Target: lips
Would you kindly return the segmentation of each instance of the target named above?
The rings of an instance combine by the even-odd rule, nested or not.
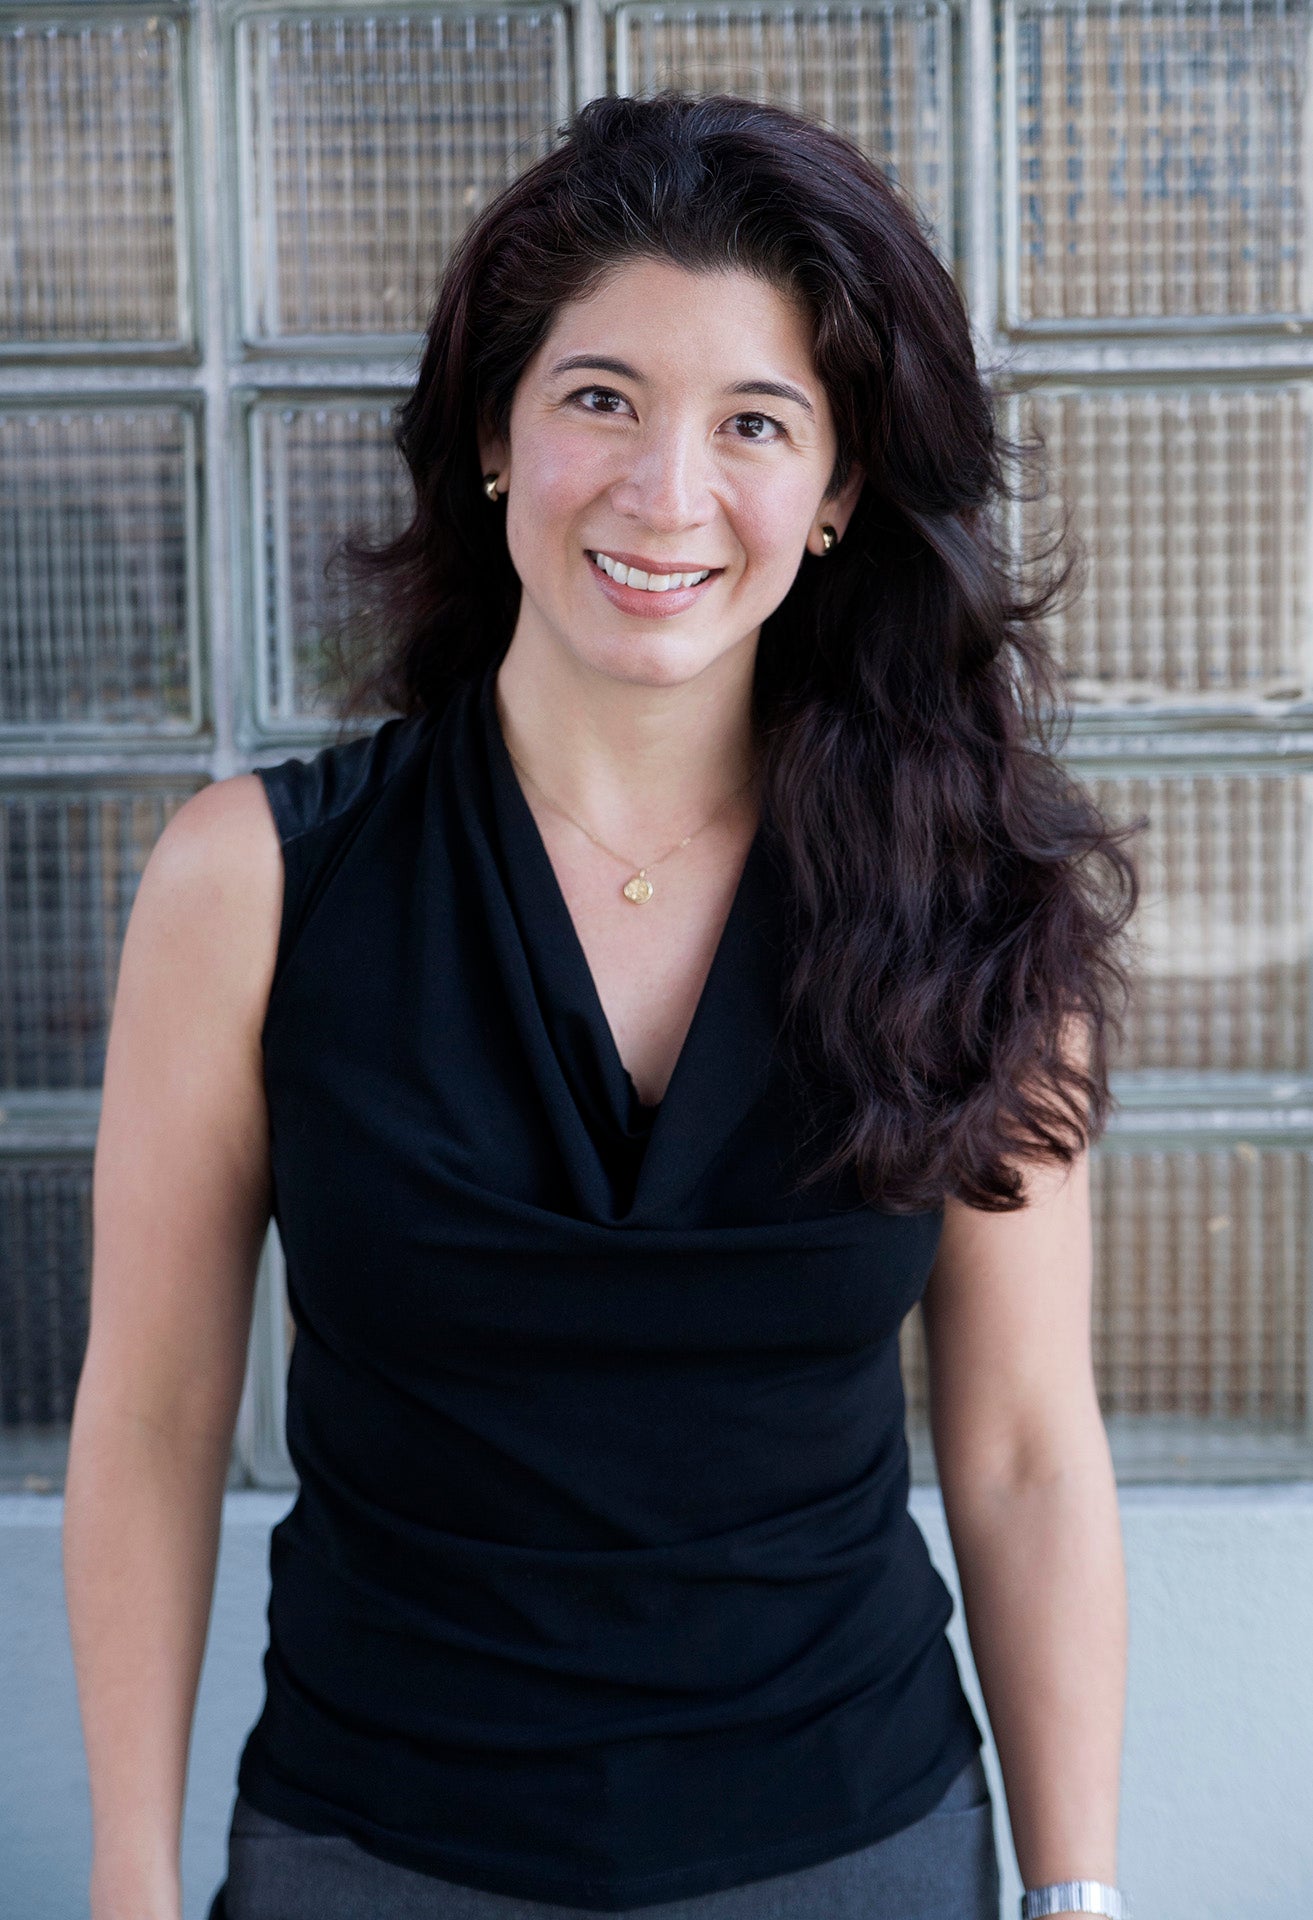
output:
[[[705,571],[714,574],[725,569],[718,567],[709,567],[706,562],[692,559],[671,559],[659,560],[608,548],[597,550],[585,550],[591,560],[595,561],[599,552],[603,553],[611,560],[630,568],[641,570],[650,577],[654,575],[659,577],[676,573],[699,572]]]
[[[714,587],[723,569],[711,570],[707,577],[694,585],[657,591],[618,583],[599,566],[595,554],[586,550],[590,573],[611,604],[626,615],[650,619],[677,614],[692,606],[697,598]],[[687,571],[671,567],[670,571]]]

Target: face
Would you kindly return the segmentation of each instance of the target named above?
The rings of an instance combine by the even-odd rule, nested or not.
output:
[[[740,271],[694,273],[665,262],[639,261],[618,267],[588,298],[565,306],[518,381],[506,440],[480,440],[481,472],[498,474],[508,542],[523,593],[513,645],[565,649],[580,664],[612,677],[654,685],[689,679],[734,652],[754,652],[763,620],[783,601],[801,564],[822,564],[824,522],[842,536],[864,477],[856,470],[839,498],[825,497],[837,447],[831,411],[813,364],[806,316],[770,284]],[[654,592],[641,580],[709,570],[706,581]],[[641,569],[637,585],[607,575],[613,562]]]

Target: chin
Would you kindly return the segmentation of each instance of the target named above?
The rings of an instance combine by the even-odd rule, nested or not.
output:
[[[582,648],[576,644],[571,650],[589,670],[605,677],[630,684],[656,687],[680,684],[694,678],[715,660],[723,650],[701,644],[691,637],[681,642],[679,636],[671,634],[643,634],[607,635],[595,645]]]

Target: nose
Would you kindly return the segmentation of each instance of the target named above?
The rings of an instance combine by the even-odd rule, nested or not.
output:
[[[704,524],[716,511],[709,483],[713,467],[699,429],[673,426],[650,430],[630,453],[623,475],[613,486],[612,497],[616,512],[643,522],[655,531],[674,531],[684,527]]]

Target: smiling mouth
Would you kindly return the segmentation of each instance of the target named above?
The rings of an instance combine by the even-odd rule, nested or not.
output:
[[[591,565],[617,585],[658,596],[667,593],[678,593],[703,585],[723,572],[723,568],[692,569],[662,573],[654,569],[650,572],[626,566],[600,551],[584,550]]]

